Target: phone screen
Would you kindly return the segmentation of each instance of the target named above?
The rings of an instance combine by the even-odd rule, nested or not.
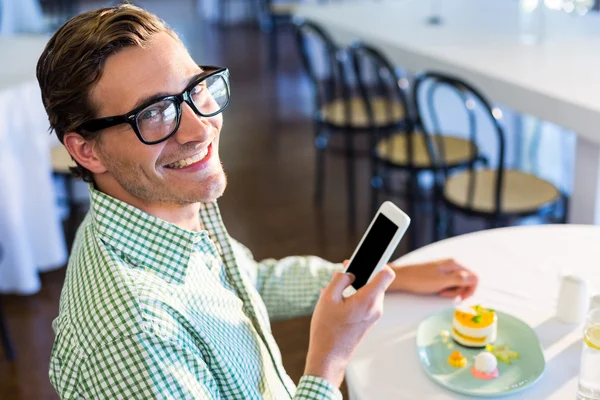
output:
[[[380,212],[357,252],[346,272],[350,272],[355,276],[355,280],[352,285],[357,290],[364,286],[367,282],[373,270],[374,270],[398,229],[398,226]]]

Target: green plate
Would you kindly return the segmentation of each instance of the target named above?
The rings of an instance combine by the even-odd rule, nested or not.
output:
[[[473,357],[483,350],[479,349],[470,349],[459,345],[450,339],[444,344],[440,335],[441,330],[451,331],[454,309],[448,309],[430,316],[420,324],[417,333],[417,344],[419,359],[424,370],[429,377],[441,385],[455,392],[471,396],[486,397],[500,396],[513,394],[527,388],[539,380],[545,368],[545,361],[541,345],[534,331],[524,322],[510,315],[496,311],[498,318],[498,336],[496,344],[500,345],[507,344],[520,354],[520,358],[513,361],[511,366],[498,361],[498,367],[500,374],[498,378],[486,381],[477,379],[472,376],[470,370],[473,365]],[[456,350],[461,351],[468,361],[467,367],[458,369],[451,366],[447,363],[448,356]],[[450,343],[455,346],[451,349],[447,348]]]

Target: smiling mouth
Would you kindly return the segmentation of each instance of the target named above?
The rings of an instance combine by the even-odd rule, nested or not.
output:
[[[190,157],[185,158],[170,164],[166,165],[167,168],[176,169],[184,168],[201,161],[206,158],[209,153],[209,147],[213,144],[211,143],[210,145],[200,152]]]

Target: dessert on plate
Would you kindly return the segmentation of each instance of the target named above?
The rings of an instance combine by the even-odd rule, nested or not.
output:
[[[478,379],[486,380],[490,380],[499,377],[499,372],[497,366],[497,360],[495,356],[490,352],[484,351],[474,357],[474,364],[471,370],[473,376]]]
[[[514,351],[507,345],[495,346],[491,344],[486,345],[486,350],[493,354],[497,359],[497,360],[509,365],[512,364],[512,359],[519,359],[520,356],[518,352]]]
[[[452,366],[456,368],[461,368],[466,366],[467,365],[467,361],[466,357],[462,355],[459,351],[454,351],[450,356],[448,359],[448,363]]]
[[[470,307],[457,307],[454,313],[451,337],[457,342],[465,347],[478,348],[482,348],[495,342],[497,337],[497,329],[498,321],[497,316],[494,310],[475,305]]]

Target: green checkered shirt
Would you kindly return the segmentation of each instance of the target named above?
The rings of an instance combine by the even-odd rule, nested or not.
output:
[[[204,231],[191,233],[91,188],[91,208],[76,236],[61,297],[59,314],[53,325],[56,337],[50,361],[50,380],[62,399],[290,399],[342,399],[339,390],[327,381],[315,376],[302,376],[297,389],[284,370],[279,351],[270,329],[269,318],[282,318],[311,314],[321,289],[327,284],[338,265],[313,257],[294,257],[256,262],[246,248],[229,237],[222,222],[216,202],[201,204],[200,217]]]

